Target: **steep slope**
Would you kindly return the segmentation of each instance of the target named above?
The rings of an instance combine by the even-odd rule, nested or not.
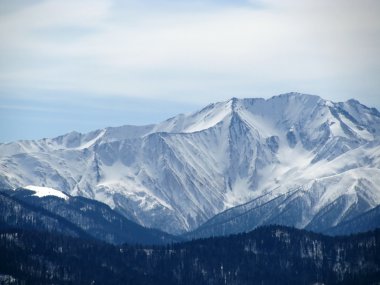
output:
[[[293,218],[284,216],[282,209],[274,208],[272,212],[280,215],[277,220],[287,224],[319,230],[337,225],[349,214],[351,218],[380,204],[380,187],[378,181],[380,165],[380,113],[353,100],[342,103],[334,103],[315,96],[294,93],[290,93],[266,99],[232,99],[226,102],[211,104],[199,111],[189,115],[180,115],[156,125],[141,127],[126,126],[118,128],[109,128],[86,134],[71,133],[62,137],[37,141],[24,141],[0,145],[0,184],[15,188],[27,185],[49,186],[72,195],[78,195],[104,202],[116,209],[128,218],[145,226],[159,228],[172,233],[179,233],[194,229],[222,211],[258,199],[263,206],[270,201],[287,193],[302,189],[293,195]],[[324,224],[328,206],[335,202],[343,205],[337,210],[332,212],[328,222]],[[360,204],[355,211],[348,212],[356,203]],[[292,205],[287,202],[280,207]]]
[[[376,228],[380,228],[380,206],[378,206],[368,211],[340,224],[325,231],[326,234],[335,235],[346,235],[353,234],[359,232],[365,232]]]
[[[47,230],[51,232],[63,233],[71,236],[93,238],[115,244],[129,243],[132,244],[164,244],[179,240],[179,239],[158,230],[145,228],[128,220],[123,216],[110,208],[106,205],[100,202],[80,197],[72,197],[53,189],[38,188],[38,191],[25,189],[9,190],[0,190],[1,203],[0,208],[2,212],[1,223],[3,227],[13,227],[25,229]],[[36,187],[28,187],[34,189]]]
[[[371,143],[348,152],[336,159],[329,162],[325,160],[308,167],[305,171],[298,170],[286,177],[283,184],[279,183],[273,191],[267,191],[259,197],[244,204],[229,209],[215,216],[195,230],[186,236],[194,238],[222,235],[248,231],[262,225],[279,224],[321,232],[325,232],[329,229],[343,223],[379,205],[380,181],[380,169],[367,164],[368,161],[374,162],[379,157],[380,146],[374,147]],[[373,219],[366,230],[375,229],[378,225]],[[297,185],[287,184],[288,181],[300,183]],[[352,232],[356,232],[355,227],[351,227]],[[356,229],[360,232],[360,226]]]

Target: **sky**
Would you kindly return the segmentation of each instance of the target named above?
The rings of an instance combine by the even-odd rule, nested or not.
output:
[[[192,112],[212,102],[223,101],[233,97],[268,97],[292,91],[318,95],[326,99],[339,102],[353,98],[370,107],[380,107],[380,0],[370,0],[172,0],[0,0],[0,142],[57,136],[74,130],[84,132],[105,127],[128,124],[141,125],[159,122],[180,113]]]

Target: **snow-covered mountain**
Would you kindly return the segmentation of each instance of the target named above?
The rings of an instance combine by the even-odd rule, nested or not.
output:
[[[324,100],[320,97],[295,93],[290,93],[266,99],[233,99],[209,105],[191,115],[179,115],[159,124],[139,127],[129,126],[102,129],[86,134],[73,132],[56,138],[33,141],[21,141],[0,145],[0,184],[4,187],[21,187],[27,185],[45,186],[61,190],[71,195],[79,195],[104,202],[121,212],[128,218],[148,227],[160,228],[171,233],[179,233],[195,229],[222,211],[247,203],[256,207],[263,207],[271,201],[283,201],[271,205],[270,211],[264,213],[275,215],[274,221],[283,221],[287,224],[319,230],[337,225],[342,221],[369,210],[380,204],[380,114],[376,109],[367,107],[354,100],[338,103]],[[247,207],[243,206],[234,208],[234,215],[244,214]],[[257,225],[273,220],[263,216]]]

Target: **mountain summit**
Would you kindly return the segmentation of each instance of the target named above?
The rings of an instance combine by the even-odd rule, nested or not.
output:
[[[108,128],[84,134],[73,132],[56,138],[31,141],[21,141],[0,145],[0,186],[16,188],[29,185],[50,187],[61,190],[71,195],[78,195],[99,200],[106,203],[134,221],[148,227],[158,228],[176,234],[195,229],[221,212],[236,207],[231,213],[239,215],[248,210],[259,208],[261,212],[253,226],[273,222],[320,231],[332,227],[369,210],[380,204],[380,114],[376,109],[367,107],[354,100],[336,103],[314,96],[296,93],[289,93],[266,99],[241,99],[233,98],[225,102],[214,103],[190,115],[179,115],[156,125]],[[263,208],[270,202],[270,209]]]

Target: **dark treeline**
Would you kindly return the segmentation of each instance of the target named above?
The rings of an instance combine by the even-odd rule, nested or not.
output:
[[[43,232],[12,229],[1,229],[0,234],[0,273],[15,278],[7,284],[316,284],[373,284],[380,281],[380,230],[346,237],[330,237],[281,226],[270,226],[257,229],[249,233],[235,235],[227,237],[210,238],[163,246],[153,246],[133,245],[115,246],[103,242],[70,237],[62,235]]]

